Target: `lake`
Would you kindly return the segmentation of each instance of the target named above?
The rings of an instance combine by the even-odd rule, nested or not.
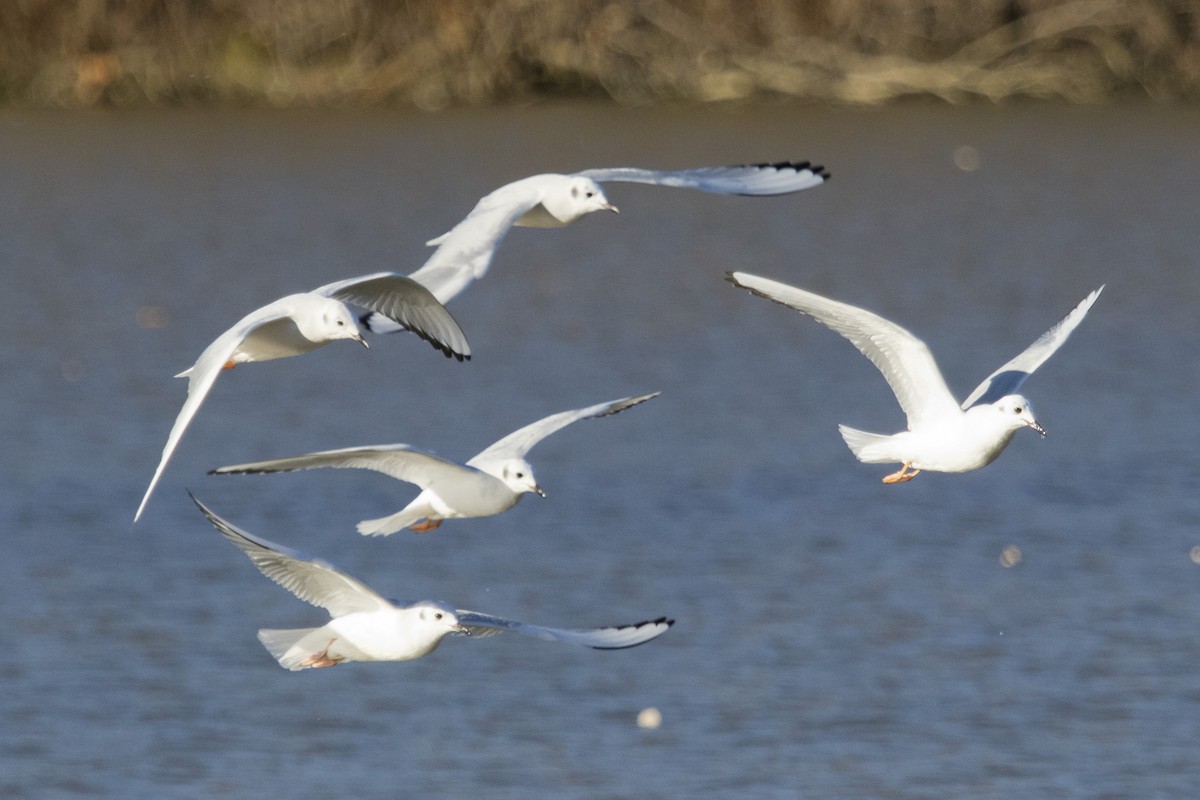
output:
[[[1198,361],[1200,111],[1173,107],[945,106],[915,103],[877,110],[782,106],[717,109],[620,109],[584,104],[441,113],[317,111],[0,112],[0,260],[9,282],[1,301],[4,552],[0,565],[4,636],[0,792],[6,798],[138,797],[819,798],[1182,798],[1200,781],[1200,587]],[[482,194],[528,174],[609,166],[676,167],[810,159],[832,171],[827,185],[786,197],[742,199],[614,182],[606,190],[621,215],[592,215],[563,230],[514,229],[485,277],[450,304],[475,350],[469,364],[446,360],[414,336],[374,337],[368,351],[350,342],[225,374],[199,412],[137,527],[131,521],[186,391],[177,374],[218,334],[250,310],[282,295],[382,269],[411,272]],[[857,464],[837,433],[837,423],[891,433],[904,419],[880,375],[850,344],[808,319],[726,284],[723,274],[752,271],[875,310],[925,338],[959,396],[1046,331],[1097,285],[1108,286],[1072,339],[1024,386],[1049,436],[1023,431],[989,468],[883,486],[889,466]],[[327,618],[260,575],[192,506],[187,491],[248,531],[326,558],[390,596],[431,598],[549,626],[588,627],[669,615],[678,622],[664,637],[631,651],[599,652],[514,637],[448,641],[423,660],[287,673],[255,641],[258,627],[315,626]],[[554,412],[657,389],[663,396],[611,419],[582,421],[540,444],[529,456],[548,498],[529,497],[503,516],[448,522],[432,534],[361,538],[355,522],[399,510],[414,488],[361,470],[208,477],[220,465],[361,444],[404,442],[462,460],[519,426]],[[639,711],[659,710],[659,728],[638,727]]]

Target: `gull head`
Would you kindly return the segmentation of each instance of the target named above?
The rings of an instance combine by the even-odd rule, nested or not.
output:
[[[437,601],[422,601],[413,605],[412,609],[415,613],[414,627],[428,635],[436,641],[450,633],[469,635],[469,630],[459,622],[456,611],[447,604]]]
[[[502,464],[498,476],[514,494],[535,493],[544,498],[545,494],[538,485],[531,466],[528,462],[520,458],[512,458]]]
[[[1036,419],[1029,401],[1021,395],[1007,395],[994,402],[992,406],[1006,422],[1006,427],[1016,430],[1022,427],[1029,427],[1044,437],[1046,432]]]
[[[542,204],[549,213],[563,224],[568,224],[587,214],[603,210],[619,213],[617,207],[609,203],[600,186],[592,179],[579,176],[569,176],[565,182],[546,195]]]
[[[369,346],[363,336],[355,316],[345,304],[331,298],[311,294],[305,296],[306,300],[293,316],[293,320],[303,336],[311,341],[321,343],[342,339],[352,339],[365,346]]]

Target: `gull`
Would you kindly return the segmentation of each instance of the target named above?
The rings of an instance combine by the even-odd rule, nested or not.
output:
[[[267,577],[306,602],[329,611],[331,621],[320,627],[297,629],[264,629],[257,632],[260,641],[282,667],[294,671],[332,666],[350,661],[401,661],[419,658],[435,650],[446,635],[455,634],[481,638],[509,631],[545,641],[555,641],[604,650],[626,649],[658,637],[674,624],[674,620],[663,617],[634,624],[577,630],[549,628],[473,611],[458,609],[444,602],[429,600],[410,603],[387,599],[362,582],[322,560],[255,536],[224,521],[193,496],[192,500],[219,532],[248,556],[257,568]]]
[[[385,272],[335,282],[309,292],[285,296],[248,314],[214,340],[191,367],[175,376],[188,378],[188,394],[170,432],[159,463],[133,520],[136,524],[179,441],[221,372],[241,364],[301,355],[336,340],[349,339],[368,347],[349,304],[386,316],[427,341],[448,356],[462,360],[470,357],[470,348],[458,323],[423,285],[407,277]]]
[[[831,177],[823,167],[805,161],[751,164],[726,167],[706,167],[677,171],[663,171],[635,168],[596,168],[569,174],[538,174],[506,184],[481,198],[469,214],[448,232],[426,243],[438,249],[411,277],[429,288],[440,301],[446,304],[473,281],[484,277],[499,243],[513,226],[546,228],[563,227],[588,214],[598,211],[619,211],[606,198],[600,183],[625,182],[694,189],[710,193],[750,196],[771,196],[791,193],[818,186]],[[391,332],[400,329],[393,321],[371,313],[363,321],[375,333]]]
[[[1090,293],[1067,316],[1017,356],[989,375],[960,405],[951,394],[928,347],[907,330],[871,312],[782,283],[742,272],[729,272],[727,281],[809,316],[849,340],[881,371],[907,417],[908,430],[891,435],[870,433],[840,425],[838,430],[858,460],[865,463],[902,463],[900,470],[883,478],[884,483],[907,482],[922,470],[963,473],[991,464],[1007,446],[1017,430],[1028,426],[1044,437],[1046,432],[1035,418],[1028,400],[1016,392],[1032,373],[1062,345],[1086,315],[1105,286]]]
[[[356,528],[364,535],[389,535],[407,527],[420,534],[440,527],[442,520],[496,515],[512,508],[526,492],[545,496],[524,456],[542,439],[577,421],[613,415],[657,396],[655,392],[557,413],[530,424],[504,437],[461,465],[404,444],[366,446],[318,452],[300,456],[221,467],[208,474],[236,474],[281,472],[325,467],[370,469],[419,486],[423,491],[403,509],[387,517],[360,522]]]

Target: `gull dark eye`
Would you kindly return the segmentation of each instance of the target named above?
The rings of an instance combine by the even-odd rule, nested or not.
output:
[[[1014,408],[1014,413],[1020,415],[1018,414],[1022,413],[1022,407],[1018,406]]]
[[[443,618],[443,614],[439,612],[435,614],[435,619],[440,620]]]
[[[344,321],[340,320],[338,320],[337,323],[338,326],[344,326]]]
[[[522,472],[517,472],[516,475],[517,478],[524,478],[524,473]]]

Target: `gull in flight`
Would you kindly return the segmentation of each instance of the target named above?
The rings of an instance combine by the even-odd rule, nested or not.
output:
[[[420,534],[441,526],[443,520],[495,515],[512,508],[526,492],[545,496],[524,456],[542,439],[577,421],[613,415],[657,396],[657,392],[562,412],[544,418],[509,434],[462,465],[402,444],[367,446],[319,452],[300,456],[221,467],[209,474],[269,473],[326,467],[371,469],[422,488],[419,495],[402,510],[387,517],[360,522],[357,527],[363,535],[388,535],[407,527]]]
[[[470,357],[470,348],[458,323],[424,286],[410,278],[390,273],[378,273],[328,284],[311,292],[289,295],[253,311],[215,339],[201,354],[193,366],[175,376],[188,378],[188,394],[169,435],[158,466],[134,517],[136,524],[179,441],[221,372],[236,365],[301,355],[338,339],[351,339],[367,346],[350,305],[361,307],[392,320],[421,337],[448,356],[462,360]]]
[[[708,167],[677,171],[660,171],[636,168],[612,168],[590,169],[571,174],[538,174],[506,184],[481,198],[468,215],[448,232],[426,243],[438,249],[411,277],[429,288],[441,302],[446,303],[487,272],[497,246],[512,227],[563,227],[588,214],[598,211],[619,211],[607,200],[600,183],[625,182],[694,189],[715,194],[754,196],[784,195],[817,186],[831,177],[823,167],[804,162],[781,162],[725,167]],[[375,333],[399,331],[400,326],[378,314],[367,314],[363,323]]]
[[[1027,426],[1045,437],[1045,430],[1036,420],[1028,400],[1015,392],[1067,339],[1084,318],[1104,287],[1094,290],[1063,319],[1020,354],[989,375],[961,405],[954,399],[928,347],[905,329],[869,311],[826,298],[783,283],[742,272],[730,272],[728,282],[807,315],[849,340],[881,371],[907,417],[908,430],[891,435],[870,433],[840,425],[838,430],[859,461],[866,463],[902,463],[900,470],[883,478],[884,483],[908,482],[922,470],[945,472],[966,472],[986,466],[997,458],[1018,430]]]
[[[458,609],[441,601],[403,602],[387,599],[363,583],[322,560],[260,538],[238,528],[219,517],[193,496],[193,501],[218,531],[250,558],[254,565],[266,576],[307,603],[326,609],[332,618],[326,625],[317,628],[259,630],[258,639],[282,667],[293,671],[331,666],[349,661],[401,661],[419,658],[432,652],[449,633],[476,638],[511,632],[546,641],[554,641],[605,650],[623,649],[639,645],[663,634],[675,621],[664,617],[629,625],[577,630],[547,628],[477,612]]]

